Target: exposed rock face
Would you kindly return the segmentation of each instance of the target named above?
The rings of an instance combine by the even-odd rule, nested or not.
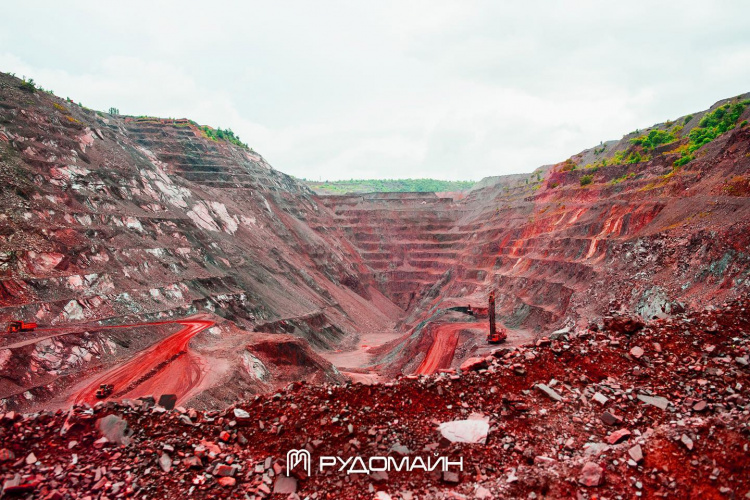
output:
[[[43,92],[30,93],[19,90],[20,80],[0,73],[0,253],[0,323],[15,317],[36,321],[57,333],[72,332],[71,325],[98,322],[117,325],[184,317],[205,311],[235,323],[239,329],[225,323],[219,335],[205,332],[190,344],[203,352],[222,350],[222,359],[237,352],[231,337],[283,319],[296,327],[294,332],[321,350],[337,348],[362,329],[391,330],[397,308],[368,283],[369,272],[349,242],[324,229],[335,224],[332,214],[301,184],[270,167],[259,154],[226,142],[209,140],[197,125],[189,121],[115,117],[85,109]],[[40,403],[60,389],[55,377],[70,377],[121,360],[174,332],[168,327],[152,326],[147,333],[106,331],[83,325],[69,336],[44,339],[36,344],[16,345],[30,336],[5,339],[0,355],[5,383],[0,384],[0,399],[12,407]],[[234,392],[268,389],[277,382],[266,377],[263,385],[248,374]],[[320,359],[313,369],[322,371],[321,378],[341,378],[330,364]]]
[[[0,342],[0,399],[4,408],[38,408],[55,397],[60,407],[68,403],[59,391],[78,382],[82,374],[101,372],[169,338],[175,331],[169,324],[140,325],[203,313],[214,323],[147,370],[134,384],[145,387],[161,366],[184,366],[194,379],[185,393],[175,394],[178,407],[190,398],[196,406],[217,407],[293,380],[340,382],[347,380],[320,352],[356,350],[362,333],[401,331],[404,337],[373,349],[369,367],[384,375],[457,369],[469,358],[486,358],[487,293],[496,289],[499,321],[508,329],[508,344],[517,346],[559,329],[539,345],[561,351],[561,342],[590,330],[635,335],[646,321],[736,297],[750,287],[750,192],[744,188],[750,167],[750,127],[736,127],[702,148],[694,160],[673,171],[678,149],[645,161],[585,169],[601,154],[597,148],[528,176],[510,176],[486,180],[461,199],[429,193],[391,193],[320,197],[295,180],[271,168],[258,153],[227,142],[211,140],[191,121],[111,116],[89,110],[47,94],[21,91],[18,80],[0,73],[0,320],[24,318],[54,329],[54,335],[22,336]],[[607,155],[630,144],[631,136],[606,145]],[[647,363],[650,349],[638,346],[631,356]],[[101,327],[138,323],[125,332]],[[514,372],[523,377],[526,369],[517,362]],[[127,394],[133,387],[116,387],[116,394]],[[588,322],[606,315],[607,319],[595,327]],[[701,112],[684,129],[697,126]]]
[[[310,228],[334,225],[330,213],[316,201],[308,189],[268,165],[259,155],[227,143],[208,140],[192,122],[150,119],[119,119],[91,112],[42,93],[27,97],[8,86],[12,79],[2,75],[2,98],[3,226],[0,254],[4,255],[0,299],[3,316],[34,317],[46,324],[128,317],[163,317],[206,308],[230,319],[251,323],[275,318],[300,316],[339,307],[345,311],[327,312],[340,327],[353,325],[345,313],[354,294],[341,281],[359,283],[360,292],[367,293],[367,284],[355,279],[363,268],[347,244],[330,234]],[[103,140],[91,130],[101,128]]]
[[[615,313],[604,322],[605,329],[630,335],[643,326],[642,319],[667,316],[736,296],[750,289],[750,199],[741,186],[750,179],[750,126],[739,126],[703,147],[694,160],[674,170],[673,165],[685,140],[675,142],[648,161],[587,169],[600,153],[588,149],[567,162],[538,170],[538,174],[520,178],[501,178],[485,183],[459,201],[429,193],[381,193],[325,197],[321,200],[335,212],[342,237],[349,237],[372,270],[374,284],[406,312],[402,324],[414,334],[400,346],[403,354],[383,360],[405,371],[413,370],[413,358],[425,350],[424,342],[414,337],[432,334],[421,322],[432,319],[436,310],[459,306],[486,307],[488,291],[496,288],[498,318],[506,327],[539,336],[563,326],[585,330],[589,319]],[[596,151],[627,149],[634,134]],[[699,124],[702,112],[686,121],[684,133]],[[737,123],[750,117],[750,107],[746,107]],[[583,175],[589,176],[590,184],[581,183]]]
[[[736,149],[718,159],[697,160],[682,172],[679,181],[651,187],[660,180],[666,164],[642,165],[637,179],[612,185],[606,181],[622,176],[622,168],[600,171],[602,185],[580,187],[578,171],[549,174],[550,181],[535,190],[523,182],[473,191],[465,200],[455,201],[427,193],[400,193],[325,197],[321,200],[335,211],[342,231],[354,242],[383,292],[408,312],[410,325],[419,321],[430,308],[443,304],[485,306],[488,288],[498,289],[498,311],[506,325],[552,331],[557,322],[568,317],[581,320],[590,316],[585,310],[595,309],[598,316],[606,313],[611,301],[626,299],[627,310],[640,311],[648,318],[657,315],[657,310],[643,306],[657,304],[659,316],[672,313],[679,301],[696,305],[735,293],[723,284],[733,281],[747,287],[744,273],[750,261],[747,253],[748,237],[744,234],[750,209],[747,197],[701,196],[728,177],[750,169],[750,130],[736,131]],[[619,325],[626,334],[638,330],[637,318]],[[695,223],[698,213],[712,220]],[[653,282],[662,284],[657,297],[653,289]],[[560,182],[553,190],[546,184]],[[623,279],[638,275],[638,280]]]

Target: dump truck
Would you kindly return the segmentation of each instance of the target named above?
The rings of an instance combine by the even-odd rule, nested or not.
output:
[[[109,384],[101,384],[97,390],[95,394],[96,398],[101,399],[103,399],[107,397],[112,394],[114,388],[113,385]]]
[[[26,331],[33,331],[38,327],[37,323],[28,323],[21,321],[13,320],[8,323],[6,330],[7,333],[14,333]]]

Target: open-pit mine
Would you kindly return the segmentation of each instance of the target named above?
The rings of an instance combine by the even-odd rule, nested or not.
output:
[[[750,393],[750,125],[750,94],[725,99],[707,109],[626,135],[525,174],[487,178],[463,193],[379,193],[324,195],[271,167],[257,151],[212,135],[192,120],[112,115],[83,107],[0,73],[0,420],[0,476],[4,494],[32,498],[298,498],[741,498],[750,494]],[[386,457],[383,463],[410,463],[417,456],[440,456],[462,468],[342,472],[336,467],[307,471],[286,462],[289,450],[304,450],[313,465],[322,457]],[[490,315],[501,333],[490,335]]]

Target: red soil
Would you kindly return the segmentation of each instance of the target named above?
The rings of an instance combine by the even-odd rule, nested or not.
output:
[[[160,322],[151,324],[179,324],[184,327],[178,332],[142,351],[134,358],[100,373],[86,381],[84,387],[77,389],[69,401],[75,404],[86,403],[93,404],[97,402],[95,393],[101,383],[114,385],[114,392],[108,399],[132,398],[156,394],[176,394],[179,402],[186,399],[199,385],[207,369],[201,357],[189,350],[189,342],[196,334],[216,324],[212,321],[199,319],[187,319],[171,322]],[[127,326],[146,326],[147,324]]]
[[[750,465],[740,450],[747,444],[750,333],[750,300],[746,299],[722,307],[649,323],[643,330],[628,336],[595,329],[536,346],[497,349],[488,359],[489,369],[457,375],[406,377],[387,384],[342,386],[291,384],[284,390],[237,404],[250,418],[234,412],[157,412],[141,409],[133,401],[24,417],[12,413],[0,418],[0,455],[15,457],[0,463],[0,474],[10,480],[17,472],[27,491],[40,498],[56,493],[132,495],[167,498],[266,497],[284,471],[286,451],[308,447],[316,464],[320,455],[363,456],[387,455],[395,444],[407,447],[411,456],[439,455],[464,460],[464,469],[452,483],[441,476],[420,471],[375,475],[313,472],[311,477],[296,471],[299,497],[317,494],[318,498],[372,498],[377,490],[398,498],[474,498],[480,487],[495,498],[603,498],[626,497],[723,498],[732,493],[745,494],[750,488]],[[487,444],[453,444],[441,438],[436,424],[466,417],[475,411],[489,417],[491,425]],[[125,419],[134,433],[128,447],[98,442],[96,420],[110,413]],[[580,485],[582,467],[589,462],[601,467],[601,486]],[[233,481],[221,481],[216,472],[221,465],[237,465]],[[637,398],[644,394],[668,399],[666,409],[651,406]],[[630,450],[637,445],[642,448],[643,462],[630,464]],[[550,385],[560,398],[557,402],[536,387],[541,383]],[[169,472],[163,472],[158,463],[165,454],[171,458]],[[622,420],[606,424],[605,411]],[[38,463],[27,463],[26,458],[32,451]],[[615,431],[622,431],[620,441],[614,442]],[[597,393],[607,399],[603,404],[594,397]]]
[[[449,368],[453,360],[455,350],[458,344],[459,336],[461,330],[480,327],[483,325],[473,322],[465,323],[453,323],[436,325],[433,329],[433,341],[424,359],[415,372],[417,374],[431,374],[435,373],[442,368]],[[487,332],[490,328],[487,324]]]

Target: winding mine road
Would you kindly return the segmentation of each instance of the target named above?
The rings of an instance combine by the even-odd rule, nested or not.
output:
[[[460,331],[466,329],[483,329],[486,323],[469,322],[471,323],[455,323],[441,324],[436,327],[434,334],[433,341],[424,359],[416,370],[415,374],[432,374],[443,368],[449,368],[453,359],[456,347],[458,343]]]
[[[190,318],[182,320],[121,326],[126,327],[171,324],[181,324],[183,328],[165,339],[140,352],[133,358],[96,375],[84,382],[84,387],[77,389],[71,396],[68,402],[77,404],[85,402],[91,404],[100,401],[94,396],[100,384],[111,384],[115,389],[110,398],[132,398],[146,395],[175,394],[180,402],[196,391],[208,369],[207,362],[189,349],[189,342],[196,334],[216,324],[212,321],[200,318]]]

